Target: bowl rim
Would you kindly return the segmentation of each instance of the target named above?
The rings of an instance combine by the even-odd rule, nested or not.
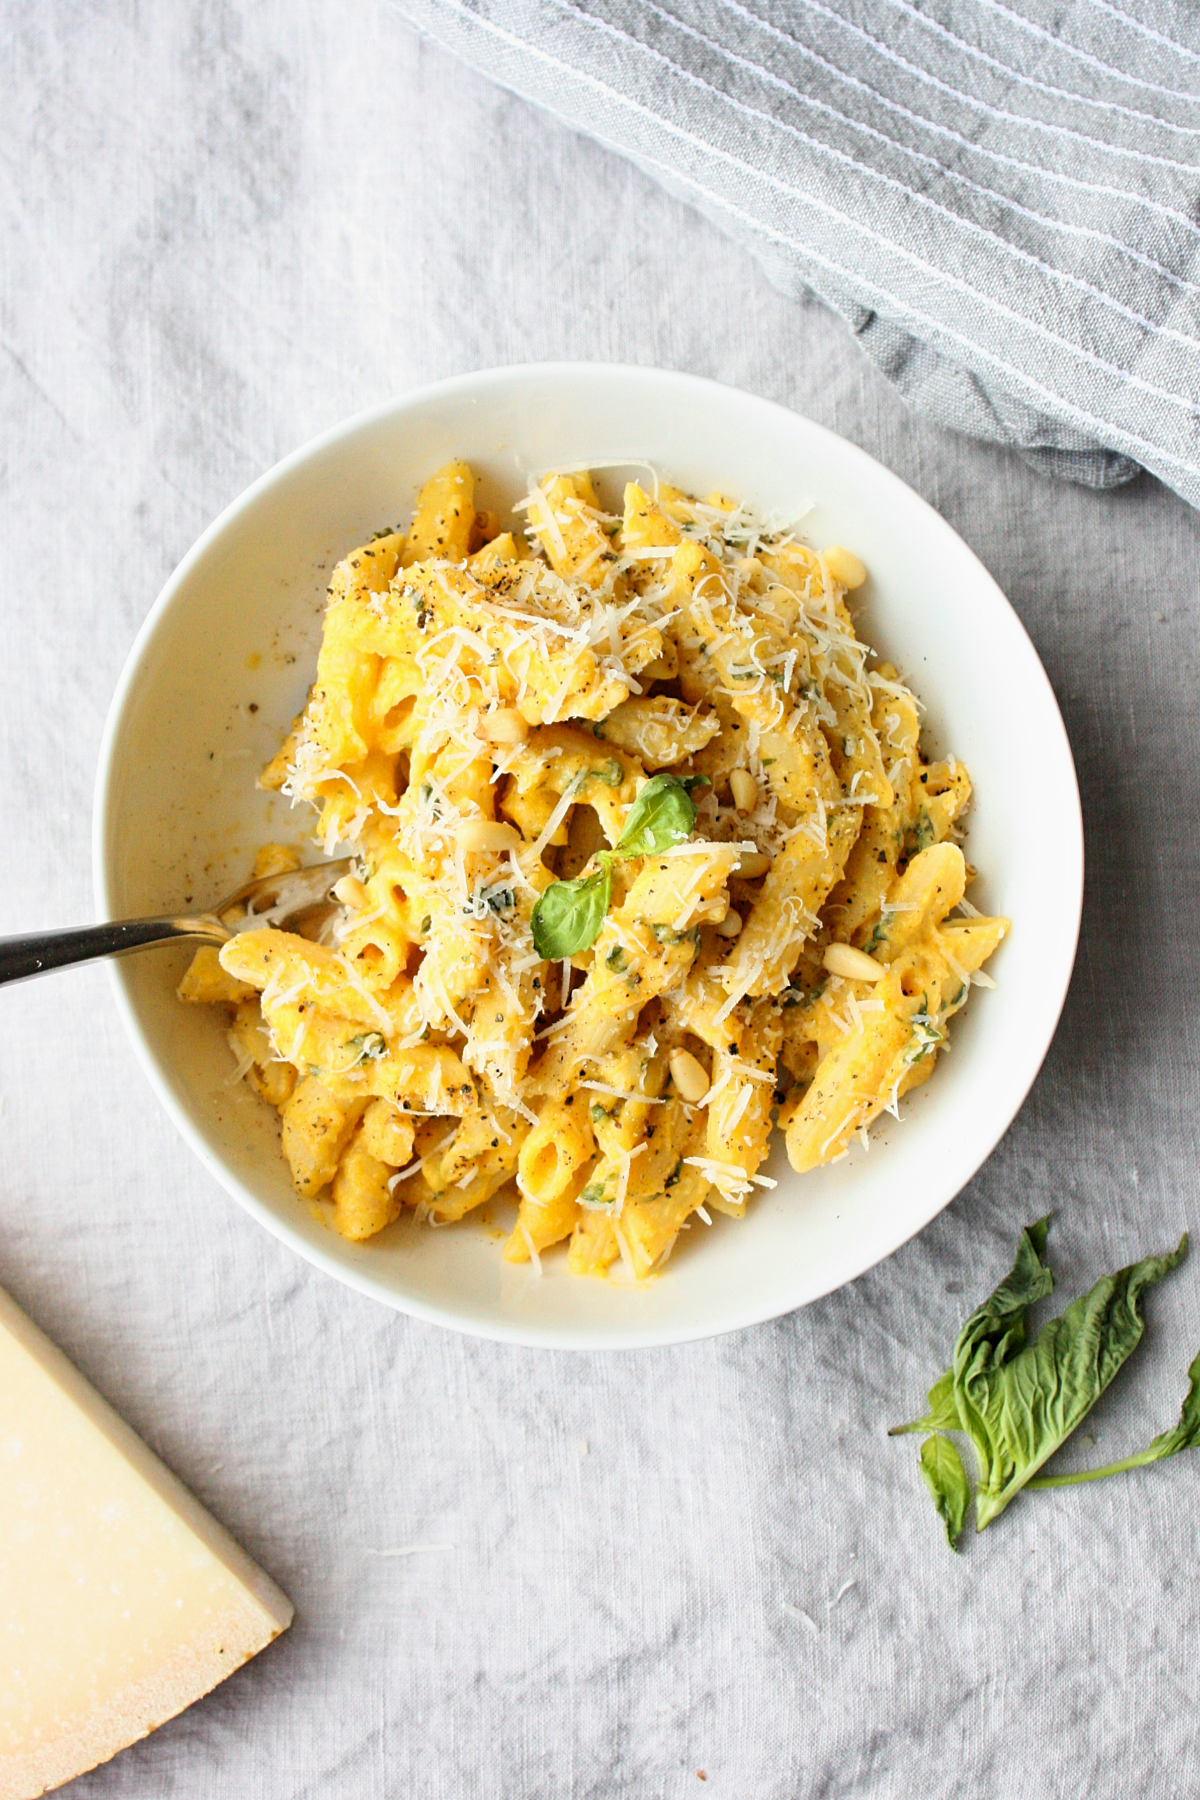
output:
[[[391,1310],[481,1339],[542,1349],[626,1351],[703,1341],[783,1317],[862,1277],[927,1228],[958,1196],[991,1155],[1027,1099],[1056,1034],[1074,970],[1081,927],[1085,871],[1083,818],[1077,771],[1057,697],[1026,625],[994,577],[967,543],[920,493],[859,445],[789,407],[736,386],[684,371],[596,360],[513,363],[454,376],[398,393],[327,428],[275,463],[235,496],[195,541],[166,580],[136,634],[117,681],[101,737],[94,790],[92,824],[93,891],[99,918],[112,919],[112,877],[107,852],[114,801],[114,764],[130,698],[147,652],[169,608],[197,565],[233,523],[254,507],[258,499],[311,459],[375,425],[438,400],[448,401],[523,378],[568,380],[603,372],[656,384],[706,390],[779,414],[832,444],[904,496],[935,532],[949,532],[971,559],[980,578],[1024,639],[1045,692],[1070,773],[1068,817],[1063,817],[1061,842],[1071,867],[1062,906],[1072,921],[1070,957],[1065,957],[1026,1080],[1006,1116],[981,1145],[973,1168],[954,1192],[934,1208],[917,1228],[881,1233],[879,1247],[853,1276],[837,1277],[797,1302],[743,1302],[716,1319],[645,1329],[631,1322],[603,1333],[582,1323],[577,1327],[483,1320],[415,1295],[382,1288],[374,1276],[310,1241],[264,1202],[209,1146],[176,1101],[140,1024],[119,956],[110,959],[108,973],[119,1015],[148,1082],[178,1132],[220,1186],[278,1240],[327,1275]]]

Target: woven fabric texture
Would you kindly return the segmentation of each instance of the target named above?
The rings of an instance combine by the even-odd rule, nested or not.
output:
[[[1146,466],[1194,504],[1200,503],[1200,286],[1195,279],[1200,238],[1200,32],[1194,7],[1133,0],[1125,11],[1106,0],[1015,0],[837,0],[413,0],[398,0],[403,14],[477,68],[626,155],[760,256],[772,279],[788,292],[814,291],[844,316],[861,343],[908,400],[944,426],[1017,448],[1045,471],[1099,488],[1118,485]]]

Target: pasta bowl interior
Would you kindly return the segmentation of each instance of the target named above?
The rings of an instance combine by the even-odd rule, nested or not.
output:
[[[542,629],[524,649],[518,689],[485,695],[481,713],[470,659],[514,661],[512,645],[484,643],[454,584],[469,549],[440,537],[455,501],[434,491],[405,551],[399,537],[374,538],[383,574],[363,595],[391,631],[430,627],[473,646],[456,671],[422,662],[432,690],[462,693],[467,747],[495,738],[487,774],[504,774],[507,816],[519,824],[452,831],[441,879],[448,916],[497,914],[506,956],[520,934],[543,947],[540,963],[484,955],[450,998],[435,964],[439,909],[396,889],[424,980],[456,1025],[431,1034],[445,1069],[488,1069],[502,1137],[557,1106],[550,1165],[585,1108],[595,1160],[569,1194],[572,1267],[609,1270],[581,1280],[558,1249],[539,1256],[523,1215],[498,1200],[436,1230],[449,1209],[413,1163],[425,1200],[363,1242],[332,1230],[328,1192],[300,1199],[281,1156],[278,1114],[238,1078],[222,1007],[184,1006],[176,996],[190,954],[164,951],[113,965],[119,1003],[145,1070],[185,1137],[225,1188],[282,1239],[332,1275],[406,1312],[467,1330],[528,1343],[605,1348],[696,1339],[786,1312],[847,1282],[919,1231],[972,1176],[1014,1116],[1042,1061],[1062,1008],[1079,930],[1083,859],[1077,784],[1056,701],[1023,627],[986,571],[951,529],[906,486],[854,447],[780,407],[685,375],[599,365],[518,368],[461,378],[392,403],[325,436],[276,467],[198,541],[144,625],[118,688],[102,751],[95,818],[96,898],[105,917],[206,906],[238,886],[264,843],[304,846],[315,815],[293,803],[307,767],[331,852],[339,832],[362,832],[361,797],[332,807],[328,762],[305,761],[303,727],[279,767],[280,789],[254,778],[276,755],[315,678],[329,583],[340,561],[396,522],[403,530],[433,472],[469,463],[477,486],[468,501],[480,542],[523,520],[530,546],[555,566],[570,550],[585,573],[610,565],[651,596],[631,624],[610,613],[585,677]],[[807,818],[821,853],[909,781],[909,818],[871,852],[876,911],[848,942],[821,949],[788,982],[788,1002],[820,1013],[818,1045],[785,1048],[790,1156],[779,1139],[742,1182],[723,1146],[760,1117],[764,1144],[780,1014],[780,910],[759,897],[780,884],[785,857],[807,870],[798,812],[772,796],[835,796]],[[780,774],[810,706],[786,639],[746,656],[711,597],[745,581],[747,618],[779,616],[813,589],[872,647],[877,732],[856,725],[852,679],[825,655],[821,769]],[[965,916],[939,939],[947,994],[915,997],[910,979],[902,1040],[878,1064],[890,1111],[860,1097],[862,1068],[838,1068],[829,1051],[895,992],[915,916],[965,863],[976,871]],[[650,1046],[617,1077],[599,1061],[587,1087],[546,1074],[567,1003],[579,1007],[598,984],[641,993],[626,1014]],[[425,1113],[455,1110],[410,1088],[397,1124],[391,1100],[343,1114],[360,1164],[333,1189],[343,1219],[431,1138]],[[291,1007],[289,1037],[309,1046],[269,1073],[323,1097],[304,992],[319,1010],[329,967],[262,973],[262,931],[249,932],[227,967]],[[513,971],[539,991],[541,1087],[513,1086],[512,1045],[481,1046],[454,1033],[482,994],[516,1007]],[[388,712],[399,827],[437,844],[444,798],[427,746],[404,736],[412,692]],[[432,1056],[427,1010],[375,1031],[375,994],[340,1006],[357,1047],[350,1060]],[[529,565],[490,589],[491,627],[526,635],[526,613],[575,603]],[[658,1175],[646,1251],[613,1223],[673,1129],[670,1176]],[[845,912],[846,884],[817,892],[797,877],[783,922]],[[316,1101],[291,1100],[293,1169],[329,1122]],[[648,695],[687,744],[656,750],[626,693]],[[798,521],[782,544],[726,524],[729,495],[753,509],[755,520]],[[706,958],[713,1004],[684,1018],[671,994]],[[881,710],[909,684],[923,703],[919,765],[899,710]],[[456,1184],[471,1193],[500,1140],[483,1138]],[[404,823],[410,756],[432,772]],[[590,780],[593,841],[577,841],[582,780]],[[951,1011],[953,1054],[906,1092],[940,1047]],[[682,602],[692,636],[677,652],[665,641]],[[695,1103],[705,1073],[711,1082],[707,1143]],[[377,911],[363,886],[345,890],[368,924]],[[581,730],[596,744],[596,767],[577,770]],[[724,753],[726,733],[750,728],[749,750]],[[568,471],[567,486],[542,490],[546,470]],[[519,774],[536,742],[541,762],[523,786]],[[454,722],[441,710],[439,744],[453,746]],[[737,682],[765,690],[758,716]]]

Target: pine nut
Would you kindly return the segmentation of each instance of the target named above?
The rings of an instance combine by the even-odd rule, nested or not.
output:
[[[757,780],[749,771],[741,768],[735,768],[731,773],[729,778],[732,797],[736,809],[743,814],[750,814],[756,809],[759,799],[759,789]]]
[[[842,943],[832,943],[824,950],[823,961],[825,969],[833,975],[852,980],[878,982],[886,977],[888,970],[864,951]]]
[[[513,744],[523,742],[528,734],[527,722],[516,708],[501,708],[481,716],[479,723],[479,733],[486,741],[503,744]]]
[[[671,1076],[678,1093],[685,1102],[694,1103],[700,1100],[708,1091],[710,1084],[708,1075],[697,1058],[685,1049],[680,1048],[672,1052],[669,1063]]]
[[[841,546],[835,545],[824,550],[824,561],[832,579],[845,590],[851,591],[861,586],[866,580],[868,571],[865,565],[857,555]]]
[[[362,882],[352,874],[347,874],[339,879],[334,885],[332,891],[334,895],[343,905],[360,911],[366,906],[368,898],[367,892]]]
[[[518,849],[522,841],[520,834],[513,825],[506,822],[479,818],[466,820],[459,826],[456,834],[458,847],[465,852],[499,852]]]
[[[740,934],[743,927],[743,919],[739,912],[731,908],[723,919],[716,926],[717,933],[726,939],[734,939]]]
[[[742,852],[737,871],[743,878],[754,879],[767,873],[771,866],[771,858],[762,852]]]

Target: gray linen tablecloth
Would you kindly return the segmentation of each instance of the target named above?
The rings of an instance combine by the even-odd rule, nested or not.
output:
[[[1079,765],[1088,828],[1089,884],[1080,960],[1060,1033],[1025,1109],[976,1181],[922,1237],[847,1290],[774,1325],[688,1348],[606,1358],[497,1348],[404,1320],[331,1283],[295,1259],[235,1208],[176,1138],[135,1065],[101,971],[64,973],[0,995],[0,1279],[295,1599],[298,1619],[285,1638],[209,1698],[74,1789],[80,1798],[468,1800],[666,1800],[700,1794],[732,1800],[1186,1797],[1200,1791],[1198,1457],[1117,1482],[1026,1498],[957,1559],[943,1547],[907,1442],[883,1434],[914,1409],[968,1307],[1006,1263],[1019,1225],[1052,1207],[1063,1293],[1199,1224],[1197,1122],[1197,515],[1151,479],[1108,494],[1047,482],[1012,454],[955,437],[912,415],[831,312],[773,289],[751,256],[621,158],[580,139],[413,37],[390,10],[325,1],[115,10],[49,0],[9,10],[0,276],[4,618],[0,734],[7,813],[0,931],[90,917],[89,809],[101,724],[123,657],[160,584],[205,523],[272,460],[354,409],[420,380],[506,361],[583,355],[689,368],[769,395],[848,435],[908,479],[964,534],[1015,601],[1056,684]],[[1200,1260],[1153,1297],[1143,1360],[1095,1415],[1096,1453],[1116,1454],[1172,1420],[1200,1333]]]

